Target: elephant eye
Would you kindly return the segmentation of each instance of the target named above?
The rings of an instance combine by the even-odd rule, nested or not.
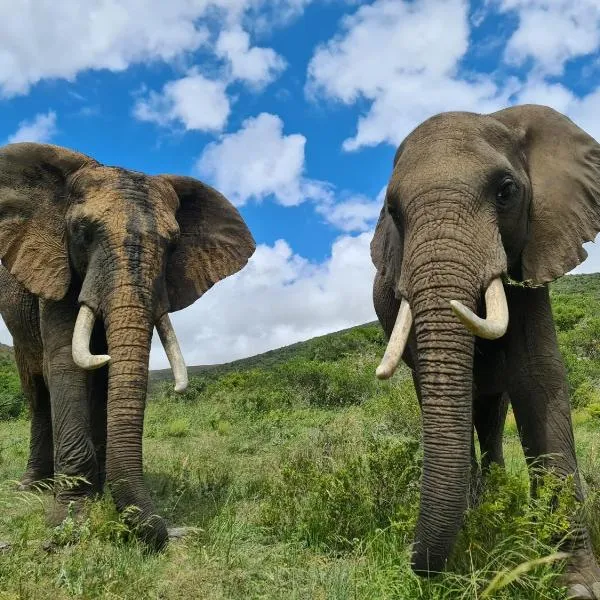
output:
[[[499,207],[504,208],[507,204],[511,198],[515,196],[518,190],[517,184],[513,180],[509,178],[505,178],[501,183],[497,191],[496,196],[497,203]]]

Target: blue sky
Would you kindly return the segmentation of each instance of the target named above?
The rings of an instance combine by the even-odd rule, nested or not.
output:
[[[397,145],[422,120],[444,110],[493,111],[511,104],[534,102],[554,106],[600,140],[600,8],[596,0],[490,0],[482,2],[459,0],[374,0],[171,0],[167,3],[144,0],[64,0],[60,3],[41,0],[13,4],[0,21],[0,143],[25,140],[49,142],[79,150],[102,162],[155,174],[167,172],[192,175],[213,184],[238,206],[258,242],[258,250],[244,271],[218,284],[191,307],[172,316],[188,364],[223,362],[373,319],[371,288],[373,273],[368,247]],[[600,256],[592,245],[590,257],[578,271],[598,271]],[[156,368],[167,364],[161,349],[155,346],[150,363]],[[0,340],[11,340],[3,327]]]

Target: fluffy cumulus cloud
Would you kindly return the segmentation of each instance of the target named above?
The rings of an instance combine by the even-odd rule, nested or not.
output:
[[[328,185],[304,177],[305,148],[306,138],[298,133],[287,134],[283,133],[283,122],[277,115],[262,113],[257,116],[246,120],[238,131],[221,136],[220,140],[207,145],[197,163],[197,169],[202,176],[207,178],[234,203],[239,206],[251,199],[260,201],[271,194],[278,203],[287,206],[297,205],[308,199],[326,201],[331,193]]]
[[[373,228],[376,223],[380,213],[387,186],[384,186],[375,199],[376,200],[360,195],[354,195],[337,202],[329,201],[322,202],[316,206],[316,211],[324,217],[326,221],[340,230],[346,232],[351,232],[366,231]]]
[[[314,264],[297,255],[284,240],[277,241],[273,246],[259,245],[245,269],[217,284],[190,307],[172,315],[172,320],[186,360],[188,364],[208,364],[224,362],[248,356],[375,319],[371,295],[371,288],[375,270],[370,259],[369,248],[372,230],[356,236],[342,236],[333,243],[330,259],[321,264]],[[165,368],[168,364],[163,351],[155,338],[151,361],[152,368]]]
[[[350,105],[366,99],[370,104],[366,113],[359,117],[355,135],[344,141],[343,148],[349,151],[384,142],[396,145],[417,125],[432,114],[448,110],[466,110],[485,113],[494,111],[513,102],[538,102],[548,104],[597,128],[589,116],[596,98],[580,99],[561,85],[548,82],[548,76],[560,74],[569,60],[596,52],[600,46],[600,6],[596,0],[555,0],[492,0],[472,19],[475,25],[491,10],[517,15],[518,25],[505,44],[503,60],[509,64],[525,66],[528,74],[525,80],[507,77],[500,84],[489,75],[472,73],[461,77],[460,63],[469,49],[469,3],[465,0],[425,0],[418,2],[391,0],[377,0],[371,4],[362,6],[343,20],[338,34],[315,50],[308,68],[306,91],[309,97],[324,97]]]
[[[220,33],[216,43],[216,55],[227,60],[230,67],[230,79],[246,82],[255,87],[260,88],[274,80],[276,76],[280,74],[286,66],[286,61],[270,48],[250,47],[250,35],[239,26],[233,28]]]
[[[230,113],[230,102],[223,82],[209,79],[192,70],[186,77],[166,83],[160,93],[151,91],[147,97],[138,99],[134,109],[134,114],[139,120],[155,122],[164,126],[180,122],[186,130],[196,130],[212,132],[220,131],[225,125]]]
[[[492,80],[484,76],[463,80],[456,78],[457,64],[467,51],[469,38],[468,3],[464,0],[424,0],[418,3],[393,0],[377,0],[369,5],[361,6],[355,13],[343,20],[341,32],[315,51],[308,68],[307,93],[312,97],[321,95],[350,105],[363,98],[371,102],[370,110],[359,119],[355,136],[344,141],[344,149],[351,150],[384,142],[396,145],[420,122],[431,115],[451,107],[455,110],[494,110],[506,104],[509,92],[499,90]]]
[[[30,120],[25,120],[19,123],[18,128],[15,132],[7,138],[6,143],[27,142],[36,142],[45,143],[49,142],[57,130],[56,121],[56,114],[53,110],[46,113],[40,113]]]
[[[519,21],[518,27],[509,40],[505,50],[505,57],[508,62],[520,65],[529,59],[533,59],[537,70],[546,74],[556,75],[561,74],[568,60],[594,52],[600,44],[600,4],[595,0],[519,0],[495,0],[501,11],[512,11],[517,13]]]
[[[93,69],[125,70],[132,64],[153,61],[171,61],[182,58],[204,46],[210,48],[211,33],[208,24],[215,22],[219,28],[226,27],[231,34],[221,42],[221,49],[241,77],[263,81],[283,66],[281,60],[269,49],[250,47],[248,40],[239,28],[241,22],[264,31],[274,24],[281,24],[298,15],[310,0],[173,0],[167,2],[150,2],[146,0],[90,0],[84,3],[74,0],[55,2],[48,0],[19,2],[19,10],[6,8],[0,23],[0,95],[9,96],[27,93],[31,86],[44,79],[57,78],[72,80],[82,71]]]

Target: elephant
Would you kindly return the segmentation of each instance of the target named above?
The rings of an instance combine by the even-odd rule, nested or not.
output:
[[[116,506],[150,549],[162,549],[169,539],[164,519],[157,515],[143,479],[142,440],[151,338],[155,326],[174,373],[176,392],[185,390],[188,373],[168,314],[189,306],[217,282],[243,268],[255,250],[255,240],[237,209],[217,190],[191,177],[166,174],[152,175],[103,164],[79,152],[62,147],[38,143],[12,143],[0,149],[0,312],[13,338],[15,355],[23,390],[31,405],[30,456],[21,483],[22,489],[54,476],[54,520],[65,514],[67,505],[82,507],[86,499],[102,490],[106,481]],[[77,479],[75,485],[60,484],[62,474]]]
[[[373,286],[373,305],[388,342],[376,374],[379,379],[391,378],[401,359],[410,367],[420,403],[423,431],[423,463],[420,503],[411,560],[413,570],[422,576],[443,571],[460,529],[469,500],[476,430],[484,464],[502,463],[502,436],[508,403],[512,405],[524,453],[529,467],[536,461],[564,478],[573,475],[578,501],[583,497],[576,459],[565,366],[558,347],[550,301],[548,284],[576,267],[587,255],[582,243],[592,241],[600,230],[600,144],[565,116],[549,107],[529,104],[506,108],[495,113],[445,112],[430,117],[411,131],[397,148],[383,204],[371,243],[371,258],[376,270]],[[573,533],[564,545],[569,557],[563,578],[573,598],[600,598],[600,570],[592,552],[589,534],[579,516],[573,516]],[[534,492],[536,477],[530,473]]]

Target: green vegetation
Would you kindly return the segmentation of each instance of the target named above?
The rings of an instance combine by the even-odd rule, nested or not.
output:
[[[69,519],[53,531],[44,524],[44,509],[51,495],[15,493],[12,481],[19,477],[27,459],[28,423],[23,416],[12,362],[0,363],[0,388],[20,409],[1,414],[0,431],[0,526],[0,540],[10,541],[12,549],[0,552],[0,599],[65,599],[69,598],[338,599],[563,599],[555,579],[562,560],[555,541],[567,532],[571,506],[568,486],[560,488],[551,476],[542,474],[539,497],[529,498],[527,477],[514,422],[510,415],[505,436],[506,471],[494,469],[478,502],[469,511],[447,574],[428,582],[413,575],[409,566],[410,545],[417,514],[421,463],[419,411],[411,380],[405,367],[389,382],[377,382],[373,372],[385,345],[378,325],[369,324],[232,364],[197,370],[185,395],[174,395],[169,382],[156,381],[151,390],[145,429],[145,471],[158,509],[171,525],[193,525],[200,530],[170,545],[165,554],[149,555],[132,538],[107,496],[91,504],[86,520]],[[598,395],[600,370],[596,332],[600,335],[600,276],[567,277],[552,288],[559,335],[573,388],[574,418],[581,471],[588,491],[587,513],[600,512],[600,399]],[[600,549],[600,524],[590,518],[595,546]]]

